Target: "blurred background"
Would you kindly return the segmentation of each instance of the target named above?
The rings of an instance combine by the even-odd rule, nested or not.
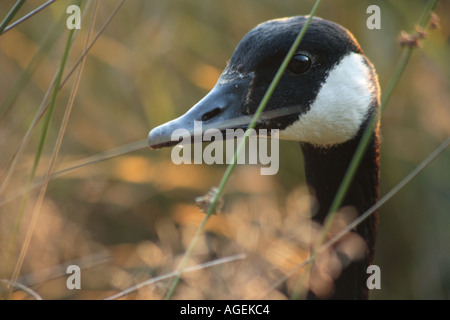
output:
[[[41,120],[32,132],[23,152],[14,158],[43,100],[61,61],[69,32],[66,26],[68,1],[58,1],[0,37],[0,180],[9,180],[0,196],[0,279],[10,279],[15,269],[19,271],[17,281],[32,288],[45,299],[103,299],[147,279],[168,273],[176,269],[204,215],[195,204],[195,199],[217,186],[225,170],[225,165],[174,165],[171,161],[171,149],[156,151],[145,148],[145,140],[150,129],[182,114],[204,96],[214,85],[241,38],[258,23],[279,17],[308,14],[314,2],[254,0],[237,1],[168,0],[164,1],[126,1],[89,52],[56,164],[56,171],[78,164],[87,164],[58,176],[50,181],[39,215],[33,215],[40,187],[27,188],[43,128],[49,128],[35,177],[38,184],[47,170],[75,77],[71,77],[57,96],[54,112],[48,127]],[[210,219],[188,265],[194,265],[243,253],[246,258],[185,274],[174,296],[178,299],[286,299],[280,289],[293,288],[295,276],[273,290],[272,285],[307,257],[305,239],[308,233],[302,225],[314,200],[307,195],[299,143],[280,141],[280,170],[275,176],[260,176],[258,166],[238,166],[227,187],[221,212]],[[370,299],[450,299],[450,153],[448,149],[380,210],[375,264],[381,267],[381,290],[371,290]],[[415,51],[382,117],[381,196],[389,191],[450,135],[450,16],[450,1],[440,1],[435,11],[440,19],[440,29],[430,31],[421,48]],[[366,8],[375,1],[339,0],[322,2],[317,15],[341,24],[352,32],[377,70],[382,89],[387,83],[402,51],[397,40],[401,30],[412,31],[427,1],[376,1],[381,10],[381,30],[368,30]],[[80,1],[84,19],[69,53],[64,76],[71,70],[83,52],[95,1]],[[128,295],[127,299],[162,299],[170,280],[163,280]],[[110,16],[119,0],[100,1],[92,38]],[[66,266],[77,263],[82,269],[81,290],[67,290]],[[17,266],[28,228],[35,223],[34,232],[19,270]],[[32,299],[26,292],[18,290],[9,297],[5,284],[0,283],[0,294],[2,298]],[[45,1],[27,1],[12,21],[37,8]],[[1,0],[0,19],[5,17],[16,1]],[[13,159],[18,159],[10,176],[8,170]],[[108,160],[99,161],[117,152],[123,154]]]

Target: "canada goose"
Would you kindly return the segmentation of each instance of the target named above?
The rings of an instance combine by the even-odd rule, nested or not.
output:
[[[313,219],[319,223],[323,223],[339,186],[361,137],[371,118],[378,116],[379,100],[379,88],[377,76],[373,67],[350,32],[338,24],[319,18],[314,18],[266,107],[266,111],[274,111],[295,106],[297,112],[259,121],[255,128],[279,129],[279,138],[299,141],[303,154],[307,184],[312,188],[320,206]],[[254,114],[271,81],[307,18],[302,15],[265,22],[252,29],[240,42],[214,88],[199,102],[184,115],[154,129],[149,133],[148,142],[151,149],[177,144],[171,138],[171,133],[178,128],[191,129],[195,120],[220,128],[224,121]],[[377,217],[373,215],[357,227],[355,232],[363,238],[367,246],[364,258],[350,263],[335,280],[334,291],[328,298],[337,299],[367,299],[368,294],[366,269],[374,257]],[[360,215],[377,201],[379,174],[379,142],[377,126],[342,206],[354,206]],[[308,298],[317,298],[311,291]],[[243,125],[231,125],[232,129]]]

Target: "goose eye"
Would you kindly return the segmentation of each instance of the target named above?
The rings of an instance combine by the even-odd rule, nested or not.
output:
[[[312,63],[310,58],[307,56],[302,54],[298,54],[293,57],[288,66],[288,69],[295,74],[300,74],[304,73],[310,69]]]

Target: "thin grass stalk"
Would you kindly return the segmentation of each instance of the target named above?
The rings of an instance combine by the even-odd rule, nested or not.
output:
[[[146,140],[141,140],[129,143],[104,152],[99,153],[81,160],[77,161],[66,167],[53,173],[51,179],[57,178],[63,174],[86,166],[94,164],[120,156],[132,152],[147,149],[148,145]],[[21,187],[10,193],[0,198],[0,206],[8,202],[13,200],[19,196],[24,194],[25,187]],[[269,111],[263,113],[260,119],[266,117],[270,118],[271,116],[276,114],[278,116],[292,114],[296,112],[291,108],[285,108]],[[43,177],[34,180],[30,188],[30,190],[42,185],[43,181]],[[227,128],[228,124],[232,125],[233,121],[226,122],[225,120],[226,125],[223,124],[216,129]],[[249,121],[245,123],[243,122],[239,122],[240,124],[249,126],[248,125],[253,117],[248,117]]]
[[[4,19],[0,24],[0,35],[1,35],[8,24],[13,18],[20,9],[25,2],[25,0],[18,0],[16,3]]]
[[[75,170],[91,165],[122,156],[129,153],[138,151],[148,149],[147,139],[134,142],[97,154],[72,163],[59,170],[52,173],[50,180],[56,179]],[[42,186],[45,178],[41,177],[34,180],[30,186],[24,186],[19,188],[13,192],[2,197],[0,197],[0,206],[14,200],[28,192]]]
[[[140,141],[133,142],[95,155],[76,162],[69,166],[52,174],[52,179],[56,178],[62,174],[76,169],[100,162],[135,151],[148,148],[147,140],[138,140]],[[297,112],[297,107],[289,107],[268,111],[263,113],[260,119],[268,118],[269,119],[273,116],[277,116],[293,114]],[[7,195],[0,197],[0,206],[16,198],[20,195],[24,193],[24,186]],[[234,120],[231,120],[225,121],[218,127],[214,127],[217,129],[225,129],[234,124]],[[248,118],[248,122],[239,121],[239,124],[248,126],[254,116],[239,117],[239,119],[243,119]],[[34,180],[31,188],[35,188],[40,185],[42,185],[42,178]],[[209,126],[205,126],[206,129]]]
[[[36,300],[43,300],[41,296],[36,292],[30,288],[20,283],[14,282],[8,280],[2,279],[0,279],[0,282],[3,283],[8,286],[17,288],[27,293],[31,296]]]
[[[298,35],[272,81],[257,109],[243,137],[240,142],[234,155],[233,161],[229,164],[213,197],[205,216],[197,230],[178,268],[179,273],[173,280],[168,290],[165,298],[166,300],[171,299],[178,284],[181,278],[182,271],[186,266],[189,259],[201,236],[209,218],[215,210],[217,203],[220,198],[229,179],[236,165],[238,158],[244,147],[246,142],[268,102],[280,79],[286,68],[296,51],[312,19],[316,12],[321,0],[316,0],[307,20]]]
[[[31,133],[47,110],[46,106],[48,98],[58,78],[59,73],[59,69],[58,69],[46,93],[34,119],[17,150],[14,154],[6,169],[6,176],[0,187],[0,196],[7,186],[17,163],[31,136]],[[17,234],[22,221],[23,213],[28,202],[28,196],[24,197],[19,208],[18,215],[12,234],[8,252],[10,252],[12,248],[13,242]],[[40,57],[39,56],[41,51],[48,51],[44,49],[40,51],[35,55],[25,71],[25,75],[23,83],[20,76],[18,83],[20,88],[20,84],[25,84],[29,79],[32,72],[28,67],[34,65],[34,70],[38,65],[39,63],[34,64],[35,57],[37,61]],[[35,174],[32,174],[30,177],[22,195],[30,192],[34,180]],[[57,26],[61,24],[62,18],[57,22]],[[9,105],[12,106],[12,102],[16,99],[12,98]],[[87,5],[83,14],[83,18],[88,7]],[[54,40],[55,37],[50,36],[50,40]],[[51,41],[50,44],[53,45],[55,41]],[[56,28],[60,30],[62,28]],[[47,47],[45,44],[43,47]]]
[[[21,144],[9,164],[6,170],[6,176],[3,180],[0,186],[0,196],[2,195],[8,184],[17,163],[19,157],[23,151],[25,147],[28,142],[32,132],[44,114],[47,110],[51,102],[47,102],[47,95],[46,95],[34,119],[32,124],[29,128]],[[116,7],[100,29],[92,41],[72,68],[58,87],[58,91],[62,89],[68,80],[79,65],[81,61],[88,53],[103,32],[112,20],[112,19],[117,13],[125,1],[126,0],[122,0]],[[57,75],[56,74],[54,78],[47,93],[48,95],[52,88],[53,90],[56,79]],[[1,119],[1,110],[4,106],[2,105],[0,108],[0,121]]]
[[[31,136],[32,131],[37,124],[40,118],[36,116],[29,128],[17,150],[14,154],[10,162],[7,167],[6,171],[7,173],[0,186],[0,197],[6,188],[12,176],[14,169],[17,164],[20,157]],[[7,252],[7,256],[11,255],[14,245],[14,241],[19,231],[23,217],[24,212],[27,205],[29,197],[29,192],[33,189],[31,188],[33,179],[34,178],[30,177],[25,187],[23,187],[22,191],[18,196],[24,196],[21,201],[16,220],[14,227],[12,231],[11,239],[8,246]],[[49,89],[46,93],[43,100],[44,102],[47,101],[51,91],[51,89],[55,83],[57,74],[55,74]],[[44,105],[42,103],[39,110],[43,109]],[[38,110],[37,114],[38,116],[39,112]],[[1,199],[3,200],[3,196]]]
[[[76,69],[81,62],[81,61],[89,52],[98,39],[105,30],[109,24],[118,12],[122,6],[124,4],[125,0],[121,0],[120,2],[115,8],[111,14],[99,30],[89,45],[83,52],[77,61],[61,83],[59,89],[59,90],[62,89],[67,81]]]
[[[412,47],[408,46],[403,51],[398,63],[382,97],[379,114],[372,118],[367,127],[355,152],[344,177],[333,201],[331,205],[318,241],[314,245],[311,255],[312,263],[308,266],[311,269],[317,256],[317,250],[325,241],[329,230],[344,199],[357,170],[378,122],[380,116],[384,110],[394,90],[402,75],[411,56],[413,49]],[[422,28],[425,28],[430,18],[430,16],[437,3],[437,0],[430,0],[425,7],[417,25]]]
[[[388,201],[402,189],[410,182],[429,165],[445,150],[449,147],[450,143],[450,137],[449,137],[442,143],[403,179],[394,187],[387,193],[376,203],[370,208],[365,212],[348,225],[341,231],[334,236],[320,247],[318,251],[322,252],[341,239],[345,234],[349,232],[361,223]]]
[[[373,117],[365,131],[357,148],[345,176],[330,208],[324,230],[321,240],[323,240],[332,222],[332,221],[344,198],[352,181],[361,160],[364,154],[370,140],[379,118],[377,117]],[[381,99],[380,114],[384,111],[389,100],[404,71],[413,51],[413,47],[406,47],[403,51],[393,75],[391,78]],[[429,18],[431,13],[437,2],[437,0],[430,0],[428,3],[422,15]],[[421,18],[418,25],[423,28],[429,20]],[[425,15],[424,13],[429,13]]]
[[[181,271],[172,271],[172,272],[159,276],[152,278],[133,286],[105,299],[106,300],[115,300],[122,297],[127,295],[145,286],[148,286],[160,281],[177,276]],[[238,254],[231,256],[227,257],[218,259],[198,265],[193,266],[185,268],[182,272],[191,272],[207,268],[221,264],[232,262],[239,260],[245,259],[247,255],[243,254]]]
[[[61,81],[62,73],[57,73],[54,78],[39,110],[35,118],[18,150],[14,155],[7,172],[7,176],[3,181],[0,187],[0,196],[6,187],[14,169],[20,154],[21,154],[26,145],[29,140],[32,131],[49,107],[46,103],[49,92],[53,87],[53,95],[57,94],[62,88],[73,72],[80,64],[82,62],[84,63],[86,56],[90,49],[109,24],[120,8],[123,4],[125,0],[122,0],[116,7],[115,9],[105,22],[96,35],[93,41],[87,46],[87,42],[83,53],[75,65],[63,81]],[[11,252],[12,248],[13,240],[17,235],[26,205],[28,201],[28,195],[22,201],[20,206],[19,213],[12,235],[8,251]],[[31,189],[37,168],[33,166],[32,173],[26,187],[21,194],[28,194]],[[43,182],[37,186],[46,186],[51,176],[51,174],[48,178],[44,178]],[[51,108],[53,100],[49,103]],[[5,202],[1,200],[2,204]],[[57,85],[54,84],[58,81]],[[36,157],[35,159],[35,165],[36,163]]]
[[[47,110],[49,106],[50,102],[47,103],[47,99],[55,85],[56,79],[58,74],[56,74],[47,92],[39,109],[22,142],[19,146],[8,166],[6,170],[6,175],[1,184],[0,187],[0,205],[6,203],[5,197],[1,197],[1,196],[6,189],[19,158],[28,142],[31,136],[32,131],[36,126],[44,114]],[[95,43],[100,36],[112,20],[112,19],[117,13],[123,4],[124,4],[125,0],[122,0],[116,7],[108,18],[99,30],[94,38],[70,71],[68,73],[64,79],[58,87],[58,91],[62,89],[67,81]],[[30,179],[27,185],[27,187],[31,185],[31,181],[35,179],[33,175],[33,179]],[[11,196],[6,198],[11,199]]]
[[[61,77],[63,73],[58,69],[48,89],[32,123],[29,127],[22,141],[17,150],[14,154],[6,169],[6,175],[0,186],[0,196],[6,188],[11,178],[18,161],[30,138],[33,130],[47,110],[46,106],[47,100],[51,92],[55,93],[55,83],[58,81],[58,77]],[[29,199],[29,191],[31,191],[31,187],[35,177],[35,170],[32,170],[26,186],[22,195],[26,195],[21,202],[16,220],[12,233],[11,239],[7,251],[9,256],[11,254],[13,246],[13,242],[17,235],[22,221],[23,215]],[[29,65],[29,66],[33,65],[33,60],[39,55],[35,55]],[[25,77],[25,82],[29,81],[30,76],[29,75]],[[10,100],[10,107],[14,100]],[[85,6],[85,13],[88,7],[89,6]],[[22,83],[19,78],[18,84]],[[76,33],[73,34],[72,39],[74,38]],[[81,4],[79,0],[77,4]],[[61,20],[56,24],[60,24]],[[29,71],[27,67],[27,74]],[[53,40],[53,37],[49,38]]]
[[[50,5],[56,1],[57,0],[50,0],[48,1],[26,15],[16,21],[7,27],[1,32],[0,31],[0,35],[5,33],[32,17]]]
[[[34,180],[34,177],[42,152],[48,129],[50,123],[51,115],[55,105],[57,96],[59,91],[58,89],[61,81],[63,72],[69,53],[73,39],[75,29],[71,29],[69,33],[58,72],[52,96],[50,107],[48,111],[49,113],[46,119],[39,144],[38,150],[37,150],[31,174],[30,175],[30,181]],[[25,256],[28,249],[39,214],[39,206],[35,205],[32,216],[30,224],[27,230],[26,236],[23,244],[10,281],[16,282],[18,276],[22,267]],[[40,202],[38,199],[37,204]]]
[[[11,109],[15,101],[20,94],[23,87],[27,84],[31,77],[31,76],[38,67],[43,58],[44,54],[48,52],[53,46],[58,38],[57,35],[65,28],[62,28],[62,21],[64,20],[65,14],[63,14],[55,24],[55,25],[44,38],[43,43],[26,67],[21,73],[13,88],[2,103],[0,107],[0,122],[5,118],[7,114]],[[55,75],[40,105],[32,122],[17,149],[5,169],[5,174],[0,185],[0,196],[5,192],[19,159],[28,143],[33,131],[47,110],[50,103],[48,99],[53,89],[58,76],[59,69],[55,74]],[[30,184],[32,179],[27,183]]]
[[[13,156],[12,157],[5,170],[6,173],[0,186],[0,197],[6,189],[8,185],[18,161],[30,139],[32,133],[47,109],[46,107],[48,99],[51,93],[58,76],[59,69],[55,74],[55,75],[31,124]],[[44,43],[33,57],[25,70],[20,76],[14,87],[14,93],[10,95],[6,103],[2,104],[2,111],[6,111],[2,115],[3,117],[13,104],[16,97],[20,92],[20,90],[28,81],[42,59],[44,53],[50,49],[56,41],[55,30],[64,30],[58,27],[57,28],[53,28],[45,38]],[[9,244],[7,250],[7,256],[11,256],[14,240],[18,233],[26,206],[27,206],[29,198],[29,194],[34,176],[30,176],[26,185],[20,195],[26,195],[21,201]],[[56,24],[57,26],[61,26],[64,16],[63,14]]]
[[[50,163],[48,167],[47,172],[44,177],[44,181],[37,201],[33,215],[35,214],[38,215],[41,206],[52,174],[54,170],[59,152],[62,142],[67,126],[73,106],[74,101],[78,88],[85,62],[87,56],[84,56],[81,62],[80,67],[76,76],[73,88],[69,98],[69,101],[65,111],[59,133],[57,137],[55,146],[51,156]],[[98,12],[98,1],[95,1],[94,9],[93,10],[84,49],[88,46]],[[27,189],[30,190],[32,180],[30,180],[30,183]],[[57,78],[57,82],[61,80],[61,78]],[[23,210],[26,208],[22,208]]]
[[[38,49],[29,62],[25,68],[20,73],[12,88],[4,98],[0,106],[0,124],[4,119],[7,115],[11,109],[14,103],[31,77],[31,76],[39,66],[43,59],[45,54],[48,53],[59,38],[59,34],[64,30],[62,27],[65,16],[65,14],[62,14],[58,21],[53,25],[44,37]]]
[[[47,171],[44,177],[44,181],[43,186],[41,190],[39,198],[42,202],[45,195],[48,184],[50,181],[51,175],[54,170],[62,142],[68,123],[77,91],[78,91],[79,84],[81,79],[81,76],[87,56],[84,56],[82,60],[76,76],[75,80],[63,118],[52,155]],[[96,0],[94,6],[86,40],[84,49],[87,47],[90,40],[90,37],[94,27],[96,18],[98,13],[98,6],[99,2]],[[36,206],[39,208],[42,205],[40,204]],[[61,81],[60,77],[57,81]],[[62,65],[62,70],[64,67]]]
[[[430,154],[412,171],[370,208],[365,212],[349,224],[342,230],[317,249],[317,254],[319,254],[330,248],[349,232],[355,228],[371,215],[383,205],[391,199],[401,190],[405,187],[426,168],[444,151],[450,146],[450,137],[449,137],[442,143]],[[271,287],[258,299],[262,299],[270,292],[275,289],[294,274],[313,261],[312,256],[292,269],[284,276],[271,285]]]

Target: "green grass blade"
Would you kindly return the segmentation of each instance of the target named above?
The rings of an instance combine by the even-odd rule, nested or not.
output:
[[[50,0],[48,1],[37,8],[16,21],[7,27],[1,32],[0,31],[0,35],[5,33],[32,17],[47,7],[51,4],[55,2],[57,0]]]
[[[58,71],[49,109],[48,109],[40,139],[39,144],[35,157],[29,180],[30,184],[34,179],[37,168],[39,164],[42,153],[50,124],[50,122],[55,105],[59,90],[58,89],[61,82],[63,73],[69,54],[70,50],[73,40],[75,29],[71,29],[69,33]],[[33,223],[30,223],[26,237],[23,244],[11,278],[11,281],[15,282],[20,272],[28,247],[31,240]],[[33,215],[32,222],[37,219],[37,215]]]
[[[49,103],[47,101],[48,96],[55,85],[57,75],[56,74],[51,85],[39,109],[22,142],[15,153],[6,170],[5,169],[6,174],[0,186],[0,196],[2,195],[6,188],[20,156],[29,140],[31,133],[49,107]],[[108,18],[99,30],[94,38],[78,60],[59,85],[58,90],[61,90],[81,62],[112,20],[124,3],[125,0],[122,0],[116,7]],[[11,98],[11,103],[6,104],[8,111],[16,98]],[[16,89],[14,94],[9,96],[16,97],[21,91]],[[6,105],[2,104],[0,108],[0,122],[2,117],[1,110]],[[59,30],[63,30],[63,28],[56,28]],[[28,81],[27,79],[23,81]]]
[[[359,217],[354,220],[341,231],[318,248],[316,252],[318,254],[330,248],[349,232],[355,228],[377,210],[383,205],[391,199],[410,182],[422,172],[426,168],[444,151],[450,146],[450,137],[449,137],[442,143],[430,154],[412,171],[376,203]],[[275,289],[294,274],[313,261],[313,257],[311,257],[304,261],[291,270],[285,275],[273,283],[270,287],[259,299],[264,299],[268,293]]]
[[[25,0],[18,0],[16,3],[4,19],[0,24],[0,35],[1,35],[8,24],[19,10],[25,2]]]
[[[322,234],[321,241],[323,241],[326,233],[331,225],[336,213],[340,206],[346,194],[356,172],[370,140],[376,125],[378,121],[378,117],[373,117],[365,131],[357,148],[341,184],[330,208],[325,225],[324,231]],[[381,100],[380,114],[383,112],[394,90],[402,75],[411,56],[413,49],[412,47],[406,47],[403,52],[395,69],[393,75],[386,88]],[[435,6],[436,6],[437,0],[430,0],[427,4],[418,23],[419,27],[424,28],[428,21],[431,13]]]
[[[37,51],[33,56],[27,66],[20,72],[19,76],[9,92],[5,97],[0,106],[0,124],[10,111],[16,100],[21,93],[35,71],[39,66],[45,56],[52,48],[59,38],[59,36],[64,29],[63,26],[63,22],[65,18],[65,14],[62,14],[58,21],[53,25],[43,39]]]
[[[381,104],[379,114],[378,116],[373,117],[367,127],[354,154],[344,177],[333,201],[331,205],[320,236],[311,253],[311,262],[309,266],[311,271],[311,269],[317,256],[317,250],[324,243],[327,234],[346,195],[348,190],[366,150],[375,128],[379,120],[379,116],[384,110],[394,90],[402,75],[411,56],[413,49],[412,47],[406,47],[402,53],[398,63],[381,99]],[[429,20],[431,13],[436,5],[438,0],[430,0],[427,4],[422,13],[418,23],[418,27],[425,28]]]
[[[197,230],[177,270],[179,271],[178,275],[174,278],[166,294],[166,299],[170,299],[174,293],[178,283],[180,281],[182,272],[186,265],[200,237],[209,218],[215,210],[217,203],[220,198],[229,179],[236,165],[238,158],[244,147],[245,143],[263,111],[269,100],[288,64],[292,58],[300,43],[321,1],[322,0],[316,0],[314,5],[305,24],[299,33],[280,67],[270,85],[258,107],[243,137],[240,142],[234,155],[233,161],[229,164],[222,178],[218,188],[214,195],[210,205],[205,216]]]

